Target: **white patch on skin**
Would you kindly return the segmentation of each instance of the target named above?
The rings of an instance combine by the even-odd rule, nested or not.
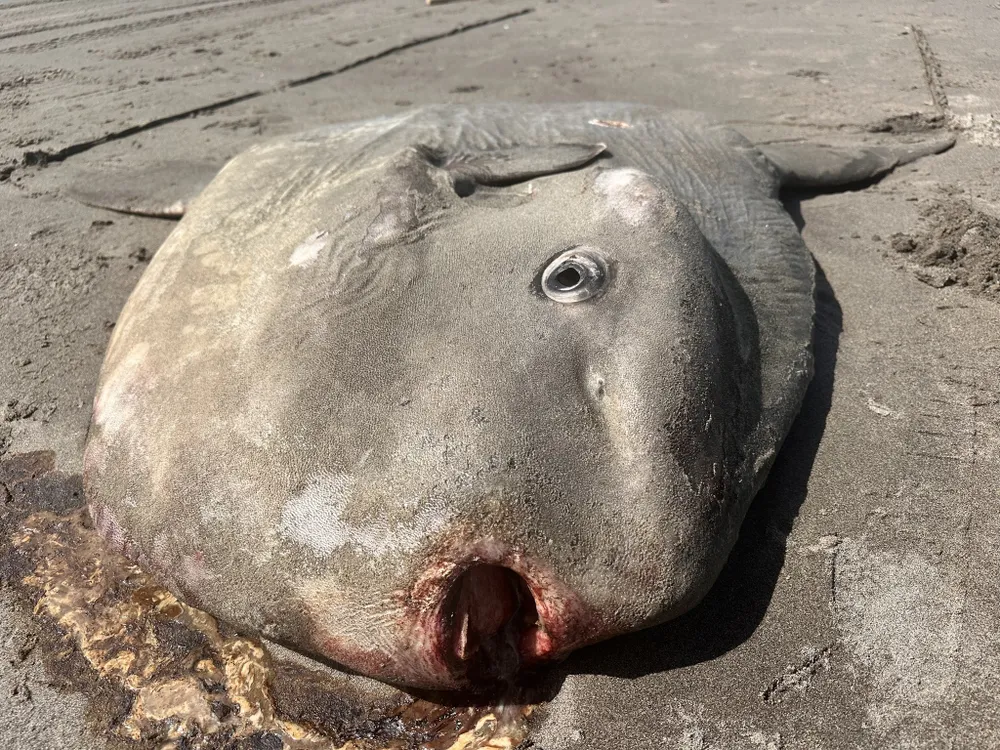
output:
[[[637,181],[643,179],[647,176],[638,170],[633,168],[618,168],[605,171],[598,175],[595,182],[596,187],[605,195],[610,196],[628,189]]]
[[[293,251],[289,260],[289,266],[295,266],[302,267],[310,265],[317,259],[320,252],[326,245],[326,239],[329,233],[327,230],[321,230],[312,234]]]
[[[592,119],[587,122],[589,124],[606,128],[631,129],[632,125],[624,121],[614,120]]]
[[[595,181],[595,190],[606,199],[608,207],[629,225],[637,227],[659,220],[672,218],[663,215],[670,210],[665,200],[663,191],[648,174],[633,168],[620,168],[606,171],[599,174]]]
[[[215,311],[221,311],[232,308],[237,304],[240,285],[232,284],[206,284],[193,290],[189,297],[189,305],[192,312],[200,316],[206,316]]]
[[[380,202],[379,212],[367,228],[363,241],[365,245],[382,247],[392,245],[403,241],[407,234],[417,223],[417,211],[413,197],[408,194],[402,197]]]
[[[148,343],[141,343],[133,348],[118,366],[102,387],[95,401],[93,414],[95,423],[102,427],[109,435],[115,433],[131,420],[138,383],[141,377],[141,370],[149,349]]]
[[[623,478],[622,487],[632,494],[641,496],[653,480],[654,470],[648,446],[644,440],[637,440],[635,436],[644,434],[643,423],[646,417],[640,406],[645,400],[634,378],[619,378],[613,388],[607,389],[605,395],[606,404],[602,414],[604,418],[608,437],[614,448],[614,454],[620,462]],[[630,363],[641,361],[643,354],[626,345],[613,357],[619,361],[617,372],[628,372]]]
[[[324,556],[346,546],[352,546],[375,556],[412,551],[418,547],[428,535],[442,528],[451,517],[438,503],[426,504],[415,510],[411,518],[403,521],[371,517],[362,526],[343,519],[345,509],[349,506],[357,481],[357,477],[337,472],[324,472],[315,476],[301,492],[291,498],[282,510],[280,529],[282,534]]]

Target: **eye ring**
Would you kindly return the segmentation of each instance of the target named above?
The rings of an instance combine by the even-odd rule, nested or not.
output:
[[[608,277],[608,266],[601,253],[595,248],[584,246],[578,246],[560,253],[548,263],[541,275],[540,286],[545,296],[556,302],[567,304],[583,301],[597,295],[604,287]]]

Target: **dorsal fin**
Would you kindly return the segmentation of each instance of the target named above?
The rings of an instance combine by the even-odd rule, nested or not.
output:
[[[782,186],[792,188],[831,188],[864,183],[886,175],[897,167],[926,156],[942,152],[954,146],[955,138],[950,136],[935,140],[910,144],[864,147],[836,147],[807,143],[778,143],[759,146],[760,150],[779,173]]]
[[[468,180],[484,186],[500,186],[513,184],[546,175],[570,171],[586,165],[603,153],[607,147],[605,143],[561,143],[545,146],[517,146],[510,148],[494,149],[455,156],[447,160],[443,166],[458,179]]]

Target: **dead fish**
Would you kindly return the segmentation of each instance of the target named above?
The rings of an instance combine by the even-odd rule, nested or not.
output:
[[[85,489],[95,523],[112,545],[149,566],[188,601],[240,627],[386,681],[439,690],[491,687],[588,644],[666,621],[692,608],[712,586],[799,408],[812,371],[814,264],[795,225],[779,201],[780,187],[834,187],[875,178],[903,163],[950,147],[950,139],[912,146],[842,149],[803,144],[756,145],[700,115],[626,104],[436,106],[263,142],[229,162],[185,209],[183,218],[152,260],[120,315],[100,377],[85,458]],[[128,211],[141,204],[131,189],[95,195],[94,182],[84,201]],[[165,181],[176,194],[201,170],[176,175],[176,167],[145,183],[149,192]],[[161,216],[182,210],[163,195]]]

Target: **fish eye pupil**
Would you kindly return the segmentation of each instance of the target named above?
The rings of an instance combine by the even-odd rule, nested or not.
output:
[[[555,275],[554,282],[563,290],[568,291],[578,286],[582,282],[583,277],[579,268],[573,265],[568,265]]]
[[[597,248],[580,244],[563,251],[551,258],[541,271],[539,282],[539,288],[546,297],[555,302],[566,304],[584,301],[600,293],[608,282],[608,265],[603,252]]]

